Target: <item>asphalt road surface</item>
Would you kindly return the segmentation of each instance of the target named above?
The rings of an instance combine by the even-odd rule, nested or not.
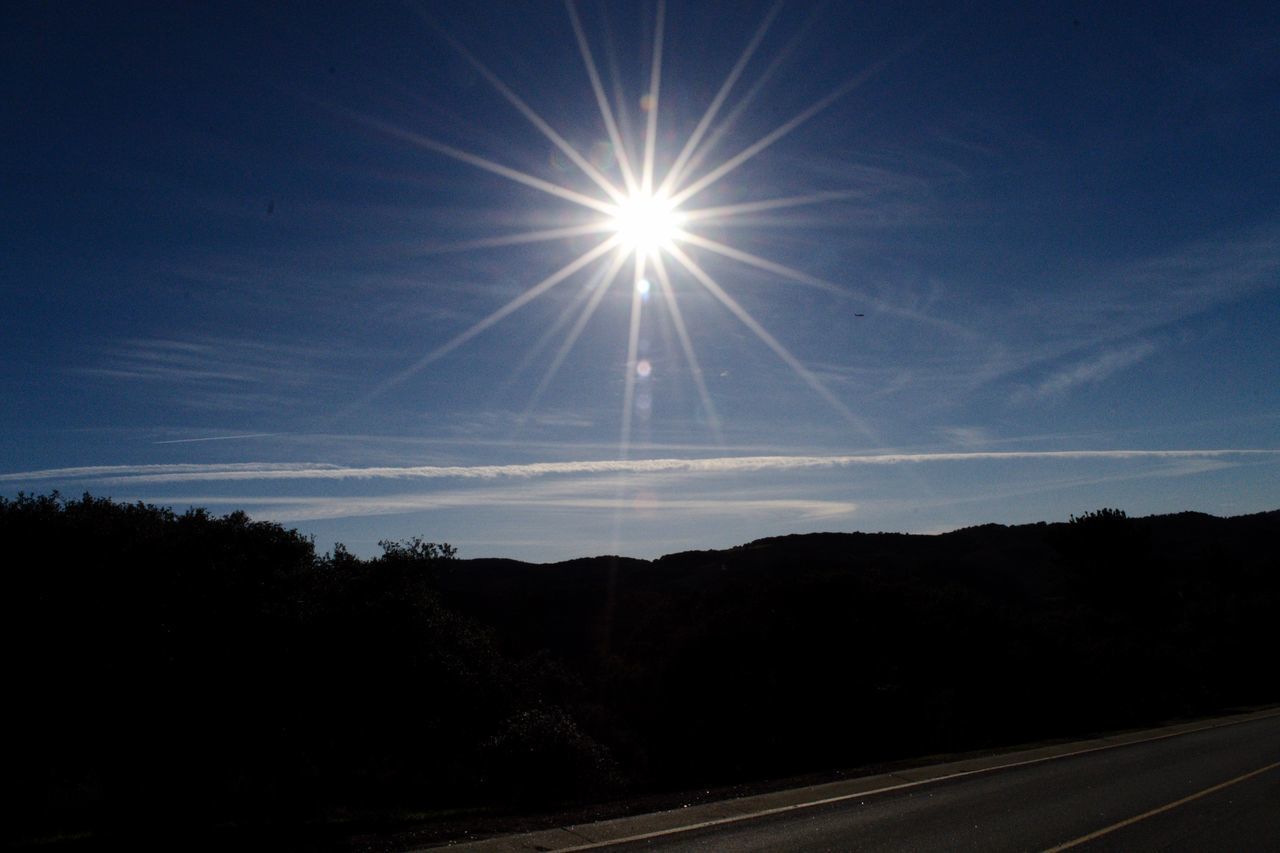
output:
[[[1280,851],[1280,715],[1258,720],[953,779],[691,831],[674,832],[634,842],[609,846],[609,850],[718,851],[1058,851]]]

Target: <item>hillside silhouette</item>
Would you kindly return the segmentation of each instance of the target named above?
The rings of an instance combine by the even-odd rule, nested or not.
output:
[[[0,500],[0,535],[6,549],[5,684],[11,710],[5,771],[15,840],[81,835],[91,841],[133,839],[142,827],[299,825],[371,813],[436,813],[459,808],[522,809],[786,776],[1134,725],[1280,699],[1270,668],[1280,649],[1273,622],[1280,609],[1280,511],[1224,519],[1193,512],[1136,519],[1106,508],[1052,524],[974,527],[941,535],[834,533],[773,537],[723,551],[684,552],[651,561],[601,556],[543,565],[496,559],[458,559],[449,546],[420,539],[384,543],[381,558],[357,559],[340,546],[323,555],[301,534],[236,512],[225,516],[55,495]]]

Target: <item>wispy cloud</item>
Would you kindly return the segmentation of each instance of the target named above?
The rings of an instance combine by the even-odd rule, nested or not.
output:
[[[981,426],[963,425],[941,427],[937,429],[938,434],[950,444],[968,448],[984,445],[991,445],[997,441],[989,429]]]
[[[317,348],[226,337],[195,337],[188,339],[153,338],[120,340],[101,349],[95,365],[73,368],[75,374],[125,382],[146,383],[170,389],[177,401],[191,408],[227,410],[244,409],[268,409],[284,400],[299,397],[336,380],[341,373],[333,364],[331,354]]]
[[[916,399],[954,400],[998,383],[1015,402],[1034,401],[1065,393],[1133,365],[1155,354],[1171,328],[1219,307],[1277,287],[1280,282],[1280,225],[1270,225],[1239,237],[1197,241],[1160,254],[1078,274],[1069,280],[1034,277],[1012,284],[1011,298],[997,305],[980,302],[962,307],[972,330],[981,336],[937,336],[921,343],[923,354],[910,362],[899,390],[920,392]],[[884,339],[889,349],[867,349],[870,368],[892,369],[893,338]],[[957,310],[953,300],[936,310]]]
[[[240,496],[211,499],[207,497],[169,498],[165,502],[175,504],[222,505],[252,508],[254,518],[291,523],[329,519],[385,515],[460,508],[559,510],[586,512],[625,512],[633,516],[659,512],[702,517],[784,516],[797,519],[816,520],[853,516],[859,505],[850,501],[811,499],[735,499],[712,496],[687,498],[639,497],[632,495],[557,495],[535,490],[490,490],[397,495],[270,498]]]
[[[112,484],[290,480],[433,480],[441,479],[486,480],[564,475],[655,474],[728,474],[867,466],[978,461],[1169,459],[1280,456],[1280,449],[1115,449],[1105,450],[932,452],[813,456],[786,455],[770,456],[570,461],[468,466],[373,466],[355,467],[308,463],[257,463],[120,465],[49,469],[0,474],[0,482],[29,482],[55,480],[94,481]]]
[[[1036,386],[1033,393],[1034,397],[1041,400],[1063,396],[1083,385],[1098,383],[1118,372],[1147,359],[1157,351],[1157,346],[1149,341],[1140,341],[1128,346],[1106,350],[1066,368],[1054,372]]]
[[[159,440],[152,442],[159,445],[196,443],[270,437],[275,436],[275,433],[250,433],[246,434],[222,435],[175,439]]]
[[[226,338],[199,338],[188,340],[160,339],[128,339],[111,345],[103,352],[101,366],[81,368],[78,372],[115,378],[183,383],[207,381],[238,384],[300,381],[299,363],[315,358],[317,353],[308,349]]]
[[[1054,296],[1028,301],[1018,319],[1049,343],[1042,355],[1054,359],[1073,352],[1093,352],[1129,338],[1150,337],[1152,330],[1176,323],[1220,304],[1237,300],[1264,289],[1276,287],[1280,263],[1280,227],[1273,227],[1243,239],[1197,242],[1163,255],[1129,263]]]

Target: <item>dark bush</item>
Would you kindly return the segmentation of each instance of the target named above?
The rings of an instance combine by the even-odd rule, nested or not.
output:
[[[581,730],[575,720],[562,709],[552,706],[540,706],[520,711],[502,721],[493,736],[484,742],[480,757],[487,789],[505,801],[523,805],[543,805],[563,800],[606,795],[620,786],[618,769],[608,750]]]

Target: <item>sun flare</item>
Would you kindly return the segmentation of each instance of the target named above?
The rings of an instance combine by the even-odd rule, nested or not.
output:
[[[633,254],[642,255],[651,255],[659,250],[671,247],[685,217],[680,212],[676,204],[664,194],[654,193],[645,193],[641,191],[633,194],[618,206],[608,221],[610,229],[617,234],[623,247]]]
[[[679,302],[689,291],[701,291],[718,303],[848,422],[867,433],[863,421],[724,287],[703,264],[709,255],[762,271],[782,281],[845,295],[845,288],[705,235],[703,225],[723,229],[761,212],[823,204],[854,194],[840,190],[752,200],[717,206],[699,206],[695,199],[857,86],[866,73],[856,75],[733,155],[705,162],[772,71],[767,70],[717,125],[731,92],[735,90],[781,5],[765,16],[679,151],[659,152],[659,94],[661,90],[665,1],[658,0],[647,89],[641,97],[644,128],[629,132],[620,80],[612,79],[613,100],[598,67],[574,0],[566,0],[566,8],[607,139],[600,142],[614,154],[613,168],[583,154],[484,63],[452,37],[445,37],[459,54],[482,77],[595,187],[569,186],[364,115],[360,120],[413,144],[593,212],[594,218],[576,224],[477,239],[440,247],[438,251],[481,249],[604,235],[604,239],[378,385],[364,399],[369,401],[457,349],[562,283],[580,275],[591,275],[581,300],[573,303],[550,329],[547,338],[563,330],[563,339],[519,421],[527,417],[617,279],[629,279],[632,291],[619,448],[620,458],[628,457],[633,418],[648,416],[655,363],[645,358],[647,316],[658,308],[669,320],[700,405],[699,416],[720,439],[720,421]]]

